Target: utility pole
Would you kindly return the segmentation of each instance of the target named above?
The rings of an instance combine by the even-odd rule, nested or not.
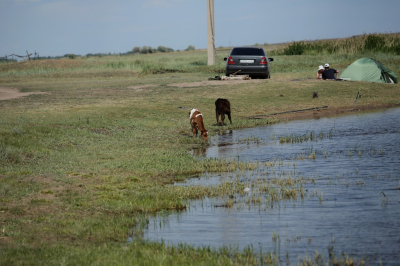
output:
[[[207,0],[207,28],[208,44],[207,48],[208,52],[208,65],[215,65],[215,37],[214,16],[214,0]]]

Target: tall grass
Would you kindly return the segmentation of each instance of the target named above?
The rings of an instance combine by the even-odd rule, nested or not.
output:
[[[137,54],[121,56],[111,56],[82,58],[53,60],[44,60],[26,61],[9,64],[0,64],[0,78],[4,77],[25,76],[41,76],[68,75],[81,76],[82,74],[95,75],[99,70],[105,72],[115,71],[118,76],[118,72],[127,71],[134,75],[146,75],[172,73],[207,73],[216,74],[223,73],[225,64],[223,58],[224,54],[218,55],[217,64],[213,66],[208,66],[205,57],[205,51],[187,51],[189,52],[169,53],[144,54]],[[55,64],[55,62],[62,62],[62,64]]]
[[[349,38],[333,39],[328,40],[306,41],[293,42],[282,48],[275,50],[270,53],[272,55],[305,55],[328,54],[361,54],[367,52],[381,52],[391,54],[400,55],[400,33],[395,33],[391,34],[366,34],[355,36]]]

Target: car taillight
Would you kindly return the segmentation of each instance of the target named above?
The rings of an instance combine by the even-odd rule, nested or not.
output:
[[[230,64],[235,64],[235,63],[232,57],[230,56],[227,61],[229,65]]]
[[[260,62],[259,64],[262,65],[267,65],[268,63],[268,61],[266,57],[263,57]]]

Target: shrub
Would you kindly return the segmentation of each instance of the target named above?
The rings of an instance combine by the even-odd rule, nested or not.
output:
[[[157,51],[162,52],[172,52],[175,51],[171,48],[166,47],[162,46],[158,46]]]
[[[141,47],[135,46],[132,50],[133,53],[139,53],[141,49],[139,48]]]
[[[187,51],[191,51],[195,50],[195,46],[191,45],[190,45],[184,50]]]
[[[148,48],[148,53],[154,53],[158,51],[156,49],[151,47],[150,45]]]
[[[303,54],[305,50],[305,46],[304,42],[294,42],[288,46],[285,49],[284,47],[283,54],[286,55],[301,55]]]
[[[148,49],[147,46],[143,46],[140,50],[140,53],[143,54],[147,54],[148,53]]]
[[[371,34],[373,35],[368,35],[365,41],[364,48],[365,50],[376,51],[381,50],[385,45],[385,40],[383,36],[379,36],[376,34]]]

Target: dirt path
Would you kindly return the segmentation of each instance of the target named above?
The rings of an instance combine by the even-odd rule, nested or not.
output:
[[[0,87],[0,100],[5,100],[17,98],[30,95],[33,94],[44,94],[47,92],[31,92],[21,93],[19,90],[19,89],[14,88]]]
[[[210,86],[225,85],[229,84],[233,84],[252,83],[258,83],[265,82],[265,80],[261,79],[254,79],[250,80],[226,80],[222,81],[218,80],[211,80],[195,82],[191,82],[179,83],[168,84],[168,86],[178,87],[181,88],[191,87]]]

